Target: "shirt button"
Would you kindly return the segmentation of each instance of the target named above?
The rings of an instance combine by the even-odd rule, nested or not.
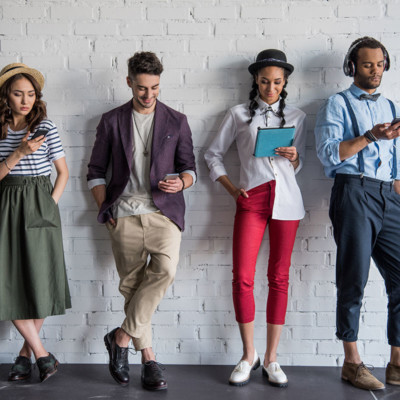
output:
[[[275,176],[277,176],[277,173],[275,173]]]

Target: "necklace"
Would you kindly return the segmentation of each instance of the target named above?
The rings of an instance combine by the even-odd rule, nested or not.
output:
[[[277,112],[276,113],[270,105],[268,107],[264,108],[261,112],[262,115],[263,113],[265,120],[266,126],[268,126],[268,122],[271,117],[269,117],[271,116],[267,113],[272,112],[273,115],[277,117],[280,117]]]
[[[134,112],[133,111],[133,115],[134,123],[136,128],[140,139],[144,147],[143,155],[146,157],[147,157],[149,153],[148,150],[148,146],[150,135],[151,132],[153,127],[154,119],[153,120],[150,129],[150,131],[147,137],[146,144],[144,141],[141,134],[137,124]]]

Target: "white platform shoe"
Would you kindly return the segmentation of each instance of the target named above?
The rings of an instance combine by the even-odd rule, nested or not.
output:
[[[251,371],[256,370],[260,365],[260,359],[255,349],[252,365],[249,362],[241,360],[236,366],[233,371],[229,379],[229,384],[236,386],[242,386],[248,383],[250,379],[250,375]]]
[[[262,371],[264,376],[265,375],[268,379],[269,384],[273,386],[280,387],[287,387],[288,385],[288,380],[286,375],[280,367],[280,365],[276,362],[271,362],[266,369],[264,365]]]

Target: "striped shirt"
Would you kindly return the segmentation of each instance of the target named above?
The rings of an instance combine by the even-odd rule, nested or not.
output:
[[[37,151],[29,155],[24,156],[10,172],[10,175],[47,176],[51,174],[52,168],[52,162],[60,158],[65,157],[65,155],[57,129],[53,122],[49,120],[43,120],[40,123],[31,134],[28,139],[29,140],[39,128],[48,130],[45,141]],[[4,140],[0,140],[0,162],[3,161],[18,148],[22,140],[27,132],[27,128],[20,131],[14,131],[8,128],[8,135]]]

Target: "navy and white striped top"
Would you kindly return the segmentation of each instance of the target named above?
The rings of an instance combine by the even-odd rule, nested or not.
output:
[[[28,140],[33,136],[37,129],[45,129],[49,131],[43,144],[37,151],[29,155],[24,156],[14,168],[10,171],[10,175],[46,176],[51,174],[52,168],[52,162],[60,158],[65,157],[65,155],[57,129],[53,122],[49,120],[42,120],[33,133],[29,136]],[[7,158],[12,153],[17,149],[27,132],[27,128],[20,131],[13,131],[8,127],[8,135],[4,140],[0,140],[0,162]]]

